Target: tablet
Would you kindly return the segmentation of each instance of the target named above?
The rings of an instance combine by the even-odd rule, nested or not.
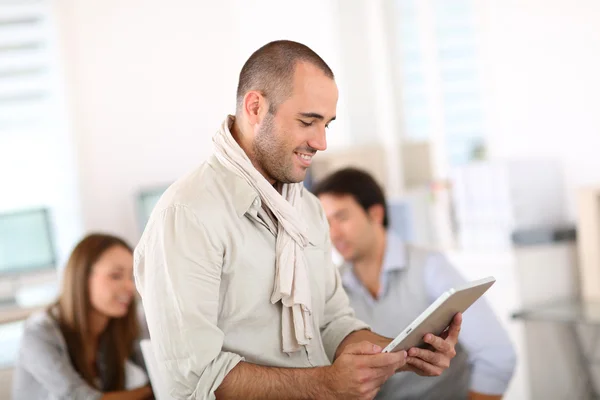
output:
[[[438,336],[448,328],[455,314],[459,312],[463,313],[495,283],[495,278],[491,276],[486,278],[464,284],[459,287],[453,288],[444,293],[424,311],[391,342],[382,352],[392,352],[396,351],[407,350],[412,347],[423,347],[427,345],[422,339],[428,332]]]

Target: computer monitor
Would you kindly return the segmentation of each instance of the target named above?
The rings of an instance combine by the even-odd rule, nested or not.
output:
[[[0,213],[0,276],[20,275],[37,271],[56,268],[56,257],[49,211],[43,207],[39,209],[23,210],[7,213]]]
[[[168,184],[163,186],[157,187],[143,190],[138,193],[137,202],[137,209],[140,231],[143,232],[152,212],[158,201],[162,195],[168,187]]]

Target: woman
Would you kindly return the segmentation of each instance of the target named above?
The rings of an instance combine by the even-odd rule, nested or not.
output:
[[[14,376],[13,399],[70,399],[135,400],[152,398],[152,392],[137,349],[138,326],[136,313],[132,250],[123,240],[109,235],[93,234],[84,238],[73,250],[64,272],[63,285],[59,300],[46,311],[32,316],[26,323]],[[131,361],[138,355],[138,365]]]

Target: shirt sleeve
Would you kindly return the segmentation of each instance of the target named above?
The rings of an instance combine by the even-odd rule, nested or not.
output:
[[[468,353],[469,361],[472,367],[471,386],[471,391],[493,395],[501,395],[506,391],[513,374],[516,363],[516,356],[515,351],[506,331],[483,296],[474,303],[464,314],[459,341]],[[467,282],[442,254],[437,253],[429,257],[424,273],[425,284],[428,296],[432,302],[450,288]]]
[[[136,284],[142,298],[154,353],[169,393],[175,398],[198,399],[215,399],[215,392],[228,372],[244,359],[240,355],[222,351],[224,334],[217,326],[221,272],[223,264],[223,247],[205,228],[191,209],[181,205],[176,205],[168,208],[150,224],[140,247],[136,251],[134,263]]]
[[[58,399],[89,400],[96,400],[102,398],[102,392],[88,385],[72,365],[68,354],[58,343],[54,334],[40,329],[26,329],[21,341],[20,348],[19,365],[36,379],[53,397]],[[27,393],[27,388],[23,388],[22,394]],[[17,392],[16,399],[20,398]]]
[[[325,351],[331,363],[333,363],[337,349],[341,342],[352,332],[364,329],[371,329],[368,325],[356,318],[354,311],[351,307],[346,293],[343,287],[340,275],[338,269],[332,261],[331,242],[329,238],[329,231],[327,222],[325,218],[326,233],[325,268],[328,269],[326,285],[326,302],[324,310],[324,318],[321,325],[321,334]]]

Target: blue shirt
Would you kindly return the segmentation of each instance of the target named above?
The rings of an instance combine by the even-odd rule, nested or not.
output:
[[[516,362],[516,355],[507,333],[484,298],[481,298],[465,311],[459,341],[467,352],[469,361],[472,367],[471,384],[471,390],[475,392],[500,395],[506,391],[514,370]],[[351,268],[347,268],[342,275],[343,284],[346,290],[353,294],[349,297],[359,296],[374,308],[382,305],[379,301],[387,296],[389,285],[394,284],[392,271],[399,270],[406,267],[406,248],[401,238],[393,233],[388,231],[386,247],[380,279],[380,287],[378,299],[374,299],[356,276]],[[424,286],[430,303],[434,302],[439,296],[449,289],[466,282],[456,269],[449,264],[444,256],[437,256],[427,257],[426,264],[423,269]],[[398,332],[405,327],[397,326]],[[386,304],[397,303],[387,301]]]

